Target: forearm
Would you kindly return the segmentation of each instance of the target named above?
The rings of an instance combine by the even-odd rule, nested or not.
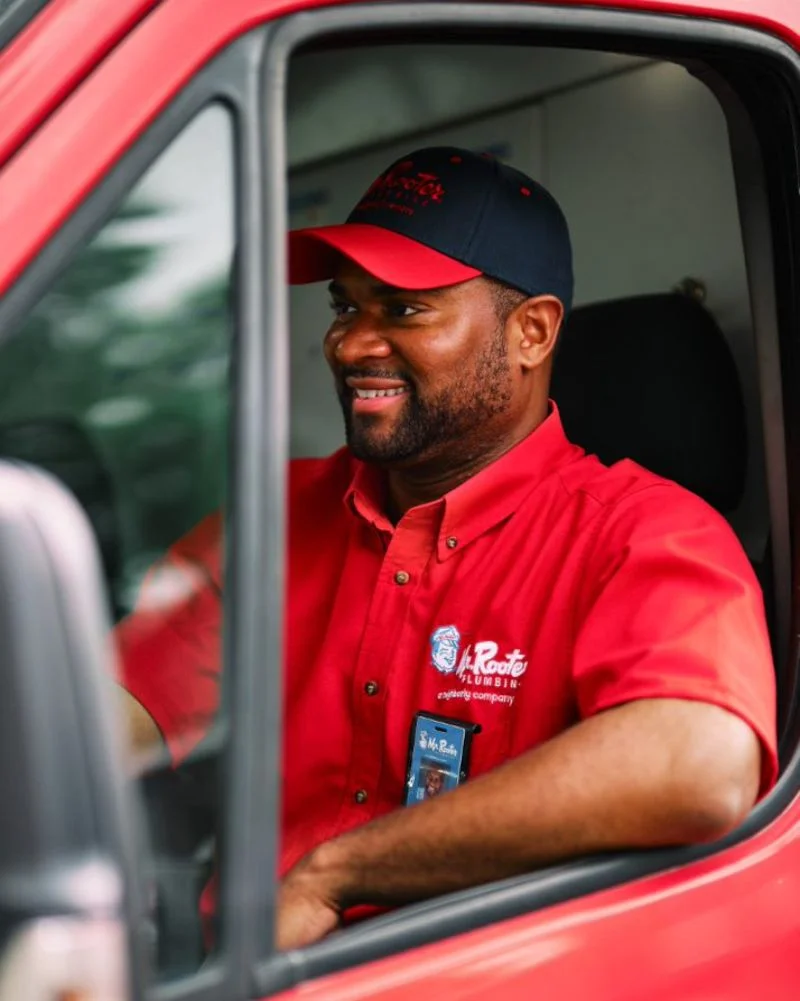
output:
[[[385,816],[320,847],[302,866],[301,876],[320,884],[340,908],[359,903],[400,904],[521,873],[568,858],[605,850],[686,843],[717,838],[745,815],[757,795],[758,744],[745,723],[713,707],[661,699],[614,709],[578,725],[535,750],[443,796]],[[722,756],[715,740],[698,739],[698,719],[711,713],[711,723],[722,722]]]
[[[136,776],[168,760],[166,749],[163,738],[154,720],[143,706],[128,692],[123,688],[116,686],[115,694],[120,702],[119,709],[126,729],[125,758],[131,775]]]

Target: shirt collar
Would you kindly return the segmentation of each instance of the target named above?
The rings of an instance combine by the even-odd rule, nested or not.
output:
[[[556,470],[583,454],[582,450],[567,440],[557,407],[551,400],[549,415],[529,436],[494,462],[443,497],[423,507],[439,508],[437,555],[440,561],[452,556],[466,545],[512,515],[524,499],[542,481]],[[350,508],[380,531],[391,533],[394,528],[385,513],[386,483],[384,474],[375,467],[354,459],[354,475],[344,499]]]
[[[393,533],[394,527],[385,512],[386,496],[386,478],[384,473],[377,467],[353,458],[354,474],[344,499],[347,506],[357,515],[382,532]]]

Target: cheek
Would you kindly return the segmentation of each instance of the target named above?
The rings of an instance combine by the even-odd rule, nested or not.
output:
[[[451,328],[432,339],[425,346],[425,351],[408,355],[408,360],[420,374],[422,382],[441,388],[456,386],[471,378],[475,370],[476,365],[486,349],[485,336],[470,329]]]
[[[335,356],[337,347],[341,340],[341,334],[331,328],[326,334],[323,341],[323,353],[326,361],[330,368],[334,368],[336,363]]]
[[[438,383],[451,381],[465,365],[469,365],[475,346],[466,324],[451,323],[442,326],[435,330],[414,331],[412,335],[404,339],[400,352],[407,363],[425,382]]]
[[[433,349],[452,364],[468,366],[485,351],[494,334],[496,323],[493,312],[482,309],[482,304],[470,303],[448,317],[447,322],[443,324]]]

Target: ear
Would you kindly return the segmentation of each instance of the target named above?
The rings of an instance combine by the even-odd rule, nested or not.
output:
[[[553,295],[543,295],[527,299],[516,308],[508,319],[510,349],[514,352],[521,367],[528,370],[540,367],[552,354],[564,316],[564,309],[560,300]]]

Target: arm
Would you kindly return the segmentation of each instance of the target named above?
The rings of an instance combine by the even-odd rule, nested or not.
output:
[[[119,688],[118,692],[127,735],[126,751],[128,763],[135,775],[139,773],[144,762],[155,758],[161,759],[165,746],[161,732],[150,714],[132,695],[123,688]]]
[[[122,710],[127,726],[129,758],[134,760],[136,769],[164,759],[165,749],[174,764],[183,760],[204,736],[217,712],[221,656],[221,518],[212,514],[171,547],[165,557],[157,562],[146,575],[133,613],[116,626],[114,634],[119,660]]]
[[[355,904],[402,904],[521,873],[567,858],[601,851],[684,844],[714,840],[738,824],[756,801],[761,767],[759,742],[750,727],[734,714],[709,704],[671,699],[649,699],[625,704],[583,721],[538,748],[445,795],[387,815],[319,847],[285,878],[278,924],[278,946],[289,949],[307,943],[335,928],[340,911]]]

